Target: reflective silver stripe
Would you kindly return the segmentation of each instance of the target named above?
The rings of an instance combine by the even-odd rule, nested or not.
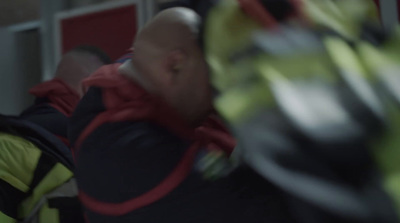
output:
[[[78,191],[77,184],[75,178],[73,178],[68,181],[48,194],[46,194],[41,198],[37,204],[32,210],[31,213],[20,223],[38,223],[39,221],[39,211],[46,202],[48,200],[52,198],[61,197],[75,197],[78,195]]]
[[[303,132],[309,137],[320,142],[334,142],[347,141],[348,139],[359,138],[363,133],[361,126],[354,122],[347,110],[342,105],[335,91],[327,84],[320,81],[313,81],[305,83],[299,82],[293,83],[284,79],[277,78],[271,81],[271,89],[278,105],[281,110],[297,128]]]

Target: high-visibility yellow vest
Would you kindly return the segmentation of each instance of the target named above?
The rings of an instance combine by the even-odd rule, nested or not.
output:
[[[295,20],[276,29],[266,30],[259,23],[243,12],[237,1],[226,0],[214,7],[208,14],[204,30],[204,43],[206,59],[210,66],[212,83],[219,93],[214,102],[217,109],[234,129],[264,110],[277,107],[279,103],[276,98],[275,83],[291,86],[291,82],[320,82],[334,85],[346,80],[350,86],[371,111],[387,125],[382,135],[373,135],[368,139],[372,152],[385,176],[384,184],[388,192],[397,204],[400,213],[400,139],[400,114],[396,87],[400,88],[399,68],[400,60],[400,33],[397,29],[380,44],[373,44],[361,37],[365,29],[364,24],[378,25],[377,11],[371,1],[358,0],[354,1],[303,0],[302,11],[307,19],[306,25]],[[303,42],[295,43],[299,40],[293,37],[301,38]]]
[[[83,212],[77,196],[78,192],[76,182],[74,178],[72,162],[69,151],[62,142],[50,133],[40,127],[22,120],[15,119],[11,117],[1,116],[0,131],[0,223],[31,222],[46,223],[83,222]]]

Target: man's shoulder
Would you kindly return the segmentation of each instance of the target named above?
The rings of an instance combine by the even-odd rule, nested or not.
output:
[[[140,120],[138,121],[131,121],[109,122],[102,125],[93,131],[86,141],[92,145],[94,140],[102,146],[108,145],[108,148],[120,148],[129,147],[140,148],[163,147],[171,145],[188,145],[188,142],[187,142],[169,131],[168,129],[164,127],[146,120]]]
[[[41,151],[52,157],[52,158],[57,160],[69,169],[73,169],[73,164],[71,155],[70,151],[62,141],[41,126],[26,120],[22,119],[18,117],[0,115],[0,131],[2,134],[6,134],[8,137],[2,138],[3,142],[9,143],[13,147],[18,145],[22,148],[36,148]],[[7,135],[12,135],[14,137],[10,137]]]
[[[57,136],[60,136],[66,138],[67,136],[67,129],[68,117],[49,104],[47,103],[39,103],[41,104],[36,104],[25,110],[20,116],[24,120],[34,123],[42,127]]]

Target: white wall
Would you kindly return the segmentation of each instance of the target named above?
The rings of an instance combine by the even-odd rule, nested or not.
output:
[[[15,114],[21,107],[21,100],[18,99],[21,97],[21,90],[20,79],[15,74],[17,70],[15,62],[15,58],[16,56],[14,47],[15,45],[15,41],[14,34],[6,29],[0,29],[0,87],[1,91],[0,98],[0,113],[5,114]]]
[[[28,94],[28,89],[39,82],[41,78],[39,33],[37,29],[19,32],[10,31],[9,29],[4,28],[0,30],[0,110],[1,114],[17,115],[33,101],[33,97]]]

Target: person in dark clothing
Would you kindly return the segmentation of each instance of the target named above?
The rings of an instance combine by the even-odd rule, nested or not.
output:
[[[84,218],[81,206],[77,196],[77,188],[74,176],[74,164],[67,136],[67,125],[68,119],[84,92],[80,82],[100,66],[110,62],[107,56],[96,48],[86,46],[76,48],[64,55],[56,71],[56,77],[32,88],[29,92],[37,97],[34,104],[23,112],[19,117],[6,116],[0,115],[0,222],[4,223],[23,222],[69,222],[84,223]]]
[[[250,166],[267,180],[285,192],[281,198],[290,204],[290,214],[298,222],[314,223],[361,222],[399,222],[400,193],[398,180],[394,180],[400,171],[398,164],[399,150],[397,114],[392,111],[398,104],[398,96],[388,89],[399,89],[394,78],[384,80],[398,64],[398,48],[392,47],[398,44],[400,39],[398,33],[385,31],[379,24],[378,15],[373,1],[365,0],[344,1],[328,0],[219,0],[182,0],[189,3],[204,16],[202,32],[203,51],[210,68],[210,80],[218,93],[214,101],[219,112],[237,138],[239,146],[235,151],[235,158]]]
[[[229,157],[235,146],[235,141],[214,113],[211,104],[212,89],[209,84],[206,65],[197,42],[199,18],[193,11],[181,8],[173,8],[162,12],[151,21],[135,38],[133,58],[122,64],[118,63],[102,67],[83,83],[89,90],[77,107],[71,119],[70,140],[75,151],[77,166],[76,176],[78,181],[80,199],[90,222],[188,222],[195,223],[206,222],[211,223],[228,222],[232,223],[247,222],[295,222],[288,217],[286,204],[279,200],[280,192],[246,168],[239,168],[227,176],[213,181],[206,180],[195,164],[202,159],[202,154],[212,151],[219,151]]]
[[[79,46],[64,55],[57,68],[54,78],[48,81],[39,84],[30,89],[29,93],[36,97],[34,104],[21,113],[21,118],[39,125],[59,137],[62,141],[68,145],[67,134],[67,122],[77,104],[85,91],[81,85],[81,81],[87,77],[101,66],[111,62],[110,58],[102,51],[96,47],[88,46]]]

